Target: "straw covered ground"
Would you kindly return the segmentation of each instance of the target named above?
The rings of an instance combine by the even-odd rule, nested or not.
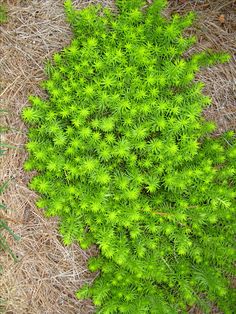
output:
[[[1,162],[0,181],[11,179],[8,188],[3,197],[3,201],[10,209],[7,215],[11,227],[22,239],[18,242],[13,242],[9,236],[9,242],[18,259],[16,264],[10,256],[1,252],[0,259],[0,264],[3,268],[3,272],[0,277],[0,312],[8,314],[85,314],[93,313],[93,306],[89,301],[83,302],[77,300],[74,295],[77,289],[85,282],[91,282],[95,275],[88,272],[86,266],[87,259],[96,252],[95,247],[85,252],[76,245],[66,247],[62,245],[58,230],[57,219],[46,219],[41,211],[34,206],[34,202],[37,196],[27,188],[27,184],[31,176],[23,171],[23,163],[27,156],[24,150],[24,145],[27,139],[27,130],[21,120],[20,115],[22,108],[28,105],[28,94],[35,94],[44,96],[40,88],[40,82],[45,79],[44,68],[45,61],[71,41],[71,34],[70,29],[65,20],[63,9],[63,0],[0,0],[0,4],[5,3],[8,8],[8,23],[2,25],[0,29],[0,46],[1,108],[7,109],[8,113],[0,122],[11,128],[2,140],[14,145],[17,149],[10,149]],[[236,55],[235,39],[236,25],[236,0],[171,0],[165,14],[168,15],[172,12],[184,13],[193,10],[198,14],[198,19],[188,32],[197,34],[199,42],[189,53],[206,48],[228,51],[232,55]],[[206,118],[216,120],[219,126],[217,133],[230,129],[236,129],[236,107],[235,90],[236,60],[233,56],[229,63],[203,70],[197,77],[206,84],[205,92],[213,98],[213,105],[205,111]],[[79,9],[91,3],[99,2],[105,5],[114,7],[112,0],[74,0],[75,4]],[[191,309],[190,313],[200,313],[195,309]]]

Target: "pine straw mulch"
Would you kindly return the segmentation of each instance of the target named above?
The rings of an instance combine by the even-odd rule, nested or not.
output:
[[[64,247],[58,234],[57,219],[46,219],[41,211],[34,206],[36,195],[28,189],[27,184],[31,176],[23,171],[23,163],[27,156],[24,150],[24,145],[27,139],[27,130],[20,118],[20,113],[23,107],[28,105],[28,94],[35,94],[44,96],[39,85],[41,81],[45,79],[44,68],[45,61],[54,53],[69,43],[71,36],[70,28],[65,21],[63,9],[63,0],[2,0],[8,7],[9,22],[0,27],[1,44],[0,48],[1,106],[9,111],[2,122],[9,126],[10,130],[2,140],[16,146],[16,150],[11,148],[1,162],[0,181],[11,179],[9,186],[4,195],[3,200],[11,210],[6,215],[15,222],[9,222],[14,231],[22,237],[18,243],[9,240],[13,250],[18,257],[18,263],[14,262],[8,255],[1,252],[0,263],[4,269],[0,279],[0,296],[2,304],[0,311],[7,314],[85,314],[93,313],[93,306],[89,301],[83,302],[77,300],[74,295],[77,289],[85,282],[91,282],[95,275],[88,272],[86,266],[86,260],[97,250],[93,248],[85,252],[75,244],[69,247]],[[198,19],[188,33],[196,33],[199,39],[198,44],[189,53],[207,48],[228,51],[232,56],[236,51],[234,36],[236,29],[236,2],[232,0],[171,0],[165,14],[176,12],[183,14],[193,9],[198,15]],[[197,77],[206,84],[205,92],[213,98],[213,105],[204,111],[207,118],[215,120],[218,125],[218,133],[228,129],[236,129],[235,77],[235,56],[229,63],[212,67],[202,71]],[[96,0],[75,0],[76,7],[81,8],[90,3],[95,3],[99,2],[105,5],[112,5],[112,0],[102,1]],[[191,313],[199,313],[197,309],[191,309]],[[216,308],[211,311],[216,313]]]

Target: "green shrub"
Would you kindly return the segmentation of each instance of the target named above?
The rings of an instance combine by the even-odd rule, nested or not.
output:
[[[89,260],[89,270],[101,272],[91,286],[84,286],[77,294],[79,298],[92,298],[98,313],[171,313],[185,313],[189,307],[196,304],[207,313],[213,302],[226,313],[233,313],[233,296],[230,287],[230,280],[233,273],[235,219],[233,214],[235,207],[235,193],[236,151],[234,133],[229,131],[220,138],[212,138],[211,134],[215,127],[214,123],[205,121],[201,115],[203,108],[210,104],[210,99],[202,93],[203,83],[194,81],[195,74],[201,66],[229,60],[228,55],[203,52],[184,59],[183,54],[195,41],[194,37],[185,38],[182,33],[193,22],[193,13],[183,17],[175,14],[169,21],[160,14],[165,5],[165,0],[157,0],[145,10],[140,8],[146,2],[138,0],[116,1],[119,15],[98,6],[91,6],[78,12],[74,9],[70,1],[65,2],[66,13],[74,31],[74,38],[69,46],[60,53],[55,53],[53,63],[48,66],[49,79],[42,84],[48,95],[47,99],[30,96],[32,106],[23,110],[23,118],[30,126],[27,148],[30,155],[24,169],[39,171],[29,186],[43,195],[37,202],[39,207],[46,209],[47,215],[59,216],[61,221],[61,232],[67,245],[76,239],[84,250],[94,243],[99,247],[100,255]]]

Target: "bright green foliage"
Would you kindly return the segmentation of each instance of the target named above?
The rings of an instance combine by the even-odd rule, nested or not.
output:
[[[6,7],[4,5],[0,4],[0,24],[5,23],[7,20],[7,16]]]
[[[70,1],[65,1],[65,8],[74,32],[74,38],[69,47],[54,55],[54,63],[48,67],[49,79],[42,84],[49,96],[46,100],[30,96],[32,106],[23,110],[23,117],[30,126],[28,149],[30,156],[25,165],[26,170],[37,169],[38,175],[31,181],[31,187],[43,196],[37,203],[39,207],[46,208],[48,215],[59,216],[61,220],[61,229],[66,245],[76,239],[84,250],[94,243],[100,248],[100,255],[89,260],[90,271],[101,271],[91,287],[85,285],[78,293],[79,298],[92,298],[98,313],[151,313],[156,314],[185,312],[189,306],[196,304],[207,313],[211,303],[215,303],[226,313],[233,313],[233,297],[229,285],[233,272],[235,219],[234,221],[235,197],[236,147],[233,133],[229,132],[219,139],[209,137],[216,125],[201,118],[202,109],[210,103],[210,99],[202,94],[203,83],[192,81],[201,66],[229,60],[227,55],[204,52],[187,59],[182,56],[196,39],[182,37],[183,30],[192,24],[193,14],[182,17],[175,15],[169,21],[160,14],[166,1],[156,0],[148,9],[140,10],[145,1],[135,0],[118,0],[117,5],[120,13],[116,15],[98,6],[91,6],[81,11],[74,10]]]

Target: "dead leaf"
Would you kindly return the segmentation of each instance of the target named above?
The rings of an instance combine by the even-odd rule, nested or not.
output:
[[[224,24],[225,22],[225,17],[222,13],[219,17],[219,20],[221,24]]]

